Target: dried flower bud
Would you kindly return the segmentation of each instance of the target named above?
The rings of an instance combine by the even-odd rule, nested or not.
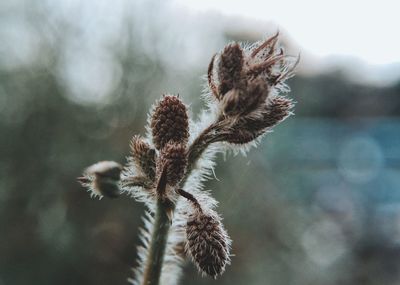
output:
[[[169,141],[186,144],[189,136],[189,131],[188,116],[186,107],[177,96],[169,95],[165,95],[158,103],[151,118],[151,126],[154,144],[158,150],[162,149]]]
[[[223,115],[230,117],[243,116],[257,111],[265,105],[270,94],[274,94],[285,89],[284,81],[288,78],[293,75],[293,71],[298,62],[299,57],[292,57],[285,55],[282,48],[277,47],[278,33],[263,42],[257,43],[244,52],[238,44],[231,44],[225,47],[221,53],[219,59],[219,64],[214,72],[214,56],[210,63],[208,71],[208,81],[211,92],[218,100],[220,105],[220,109]],[[213,78],[214,73],[218,74],[218,82],[216,83]],[[247,132],[247,130],[240,130],[240,132]]]
[[[226,141],[235,144],[244,144],[252,141],[266,132],[266,131],[279,123],[289,116],[293,105],[292,100],[282,97],[275,97],[267,104],[262,107],[255,116],[244,116],[239,119],[231,126],[227,129],[221,132],[220,141]]]
[[[83,177],[78,178],[79,182],[91,192],[91,196],[105,196],[111,198],[115,198],[119,196],[120,190],[118,184],[120,180],[120,175],[122,170],[122,166],[116,162],[110,161],[103,161],[95,164],[87,168],[84,173]]]
[[[236,113],[237,113],[240,108],[242,102],[241,101],[242,95],[239,93],[241,93],[239,89],[230,89],[224,96],[221,101],[223,106],[222,108],[225,115],[232,115]]]
[[[254,79],[249,81],[247,86],[245,90],[239,89],[232,89],[226,93],[221,101],[224,114],[229,116],[240,115],[245,115],[253,111],[265,102],[269,94],[269,88],[266,82],[259,78]]]
[[[166,172],[166,183],[172,186],[176,185],[183,177],[186,170],[187,164],[187,155],[185,146],[182,144],[172,142],[168,142],[163,148],[160,153],[160,156],[157,162],[157,176],[160,176],[164,167]]]
[[[155,167],[156,169],[155,162],[156,154],[155,150],[151,148],[149,144],[148,144],[139,136],[134,136],[131,141],[130,145],[131,149],[132,159],[136,166],[138,170],[148,177],[153,182],[155,178]]]
[[[229,246],[230,240],[217,215],[208,215],[198,211],[197,211],[189,217],[186,227],[187,240],[186,245],[186,251],[191,257],[198,269],[203,273],[215,278],[224,272],[226,265],[230,263],[229,252]]]
[[[276,125],[288,117],[291,113],[291,109],[292,109],[294,105],[292,100],[284,97],[279,96],[274,98],[268,103],[263,112],[263,126],[266,127],[272,127]]]
[[[269,94],[270,89],[266,81],[265,81],[260,78],[254,78],[256,79],[249,80],[245,94],[243,102],[243,106],[241,112],[244,114],[250,113],[260,106],[265,103],[267,98]]]
[[[243,84],[242,79],[242,71],[244,60],[243,52],[239,44],[236,43],[226,46],[221,54],[218,68],[218,72],[219,80],[220,84],[218,90],[220,99],[230,90],[239,87]]]

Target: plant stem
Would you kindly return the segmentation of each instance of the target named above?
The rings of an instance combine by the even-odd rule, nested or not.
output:
[[[149,253],[143,279],[143,285],[158,285],[160,279],[163,262],[167,244],[168,234],[171,224],[171,222],[168,216],[168,212],[172,210],[171,208],[171,204],[165,201],[159,199],[157,203],[157,209],[156,207],[154,226],[149,249]]]
[[[156,208],[153,232],[151,238],[147,262],[144,273],[143,281],[142,285],[159,285],[163,262],[166,249],[169,231],[171,224],[170,217],[174,210],[174,206],[170,201],[162,199],[158,199]],[[213,142],[213,137],[209,134],[218,126],[219,120],[217,122],[211,125],[205,130],[202,133],[194,142],[190,148],[189,153],[189,164],[185,176],[179,184],[183,186],[187,179],[190,175],[194,165],[207,147]],[[164,169],[163,174],[158,183],[157,188],[157,193],[161,194],[165,189],[166,185],[165,177],[166,173]]]

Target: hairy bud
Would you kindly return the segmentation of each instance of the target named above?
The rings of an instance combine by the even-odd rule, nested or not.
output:
[[[151,126],[154,144],[158,150],[162,149],[169,141],[186,144],[189,137],[189,131],[188,116],[186,107],[177,96],[169,95],[165,95],[158,103],[151,118]]]
[[[200,271],[201,272],[215,278],[224,272],[226,265],[230,263],[229,250],[229,246],[230,240],[217,215],[208,215],[198,211],[190,216],[187,222],[186,229],[187,240],[185,248],[187,253],[190,255],[192,260]]]
[[[269,94],[270,89],[268,85],[265,81],[260,78],[254,78],[256,79],[249,80],[247,88],[245,94],[243,102],[244,107],[241,108],[244,110],[241,110],[244,115],[253,111],[257,108],[265,103],[267,98]]]
[[[166,172],[166,183],[173,186],[180,182],[184,175],[186,170],[187,164],[187,154],[185,146],[183,144],[175,143],[171,141],[164,146],[160,153],[160,156],[157,162],[157,173],[159,177],[164,168]]]
[[[155,161],[156,157],[156,153],[154,149],[151,148],[149,144],[146,143],[141,137],[137,135],[132,138],[130,146],[131,150],[132,159],[136,166],[138,170],[148,177],[153,182],[155,178],[155,173],[156,165]]]
[[[265,127],[270,127],[274,126],[279,123],[285,119],[289,116],[294,105],[292,100],[284,97],[279,96],[272,99],[269,103],[265,108],[262,114],[263,114],[263,124],[261,124]]]
[[[233,115],[238,112],[241,108],[243,100],[241,100],[243,96],[242,95],[239,89],[231,89],[231,90],[227,92],[224,96],[221,101],[222,103],[222,108],[225,115]]]
[[[226,46],[221,54],[218,68],[218,72],[219,80],[220,84],[218,90],[220,99],[230,90],[239,87],[243,84],[242,75],[242,71],[244,60],[243,52],[239,44],[236,43]]]
[[[261,135],[262,135],[269,129],[273,127],[282,121],[290,115],[293,104],[291,100],[283,97],[275,97],[267,104],[262,107],[255,116],[244,116],[239,119],[231,126],[227,129],[222,131],[220,137],[220,141],[226,141],[235,144],[244,144],[252,141]]]
[[[229,116],[240,115],[245,115],[253,111],[261,105],[265,103],[269,93],[269,88],[266,82],[258,78],[249,81],[247,86],[244,90],[240,89],[232,89],[226,93],[221,101],[224,114]]]
[[[235,117],[234,120],[251,113],[256,112],[266,104],[269,96],[285,89],[284,81],[293,75],[293,71],[298,63],[299,57],[292,57],[285,54],[283,49],[277,46],[279,32],[277,34],[261,42],[255,44],[245,51],[237,44],[230,44],[224,48],[219,57],[218,66],[214,69],[215,55],[211,60],[208,71],[208,81],[211,93],[216,97],[219,102],[221,113],[227,117]],[[218,74],[218,81],[214,82],[214,73]],[[244,133],[248,133],[247,129],[240,129],[239,132]],[[247,140],[251,140],[252,134],[246,134]]]
[[[120,175],[122,170],[122,166],[116,162],[110,161],[103,161],[95,164],[87,168],[84,173],[83,177],[78,178],[79,182],[90,191],[92,196],[105,196],[111,198],[115,198],[119,196],[120,190],[118,184],[120,180]]]

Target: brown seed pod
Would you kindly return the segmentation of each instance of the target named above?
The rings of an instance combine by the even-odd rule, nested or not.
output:
[[[199,270],[201,272],[215,278],[224,272],[226,265],[230,263],[229,250],[229,238],[220,221],[218,216],[205,214],[196,210],[189,218],[187,222],[186,229],[187,240],[185,248],[187,252]]]
[[[264,104],[269,94],[269,86],[265,81],[260,78],[256,78],[249,81],[245,90],[239,89],[231,89],[226,93],[221,101],[224,114],[228,116],[241,115],[245,115],[253,111],[260,106]]]
[[[259,114],[256,116],[244,116],[237,120],[234,125],[221,132],[219,141],[226,141],[233,144],[244,144],[252,141],[264,133],[270,128],[276,125],[289,116],[292,108],[293,108],[293,104],[292,100],[282,97],[274,97],[269,103],[259,110]]]
[[[132,159],[138,169],[152,181],[154,181],[155,177],[155,173],[156,165],[155,161],[156,157],[156,151],[150,147],[150,145],[145,142],[140,136],[137,135],[132,138],[130,146],[131,150]]]
[[[277,45],[279,32],[262,42],[255,44],[245,51],[236,43],[227,45],[220,54],[217,60],[218,64],[214,69],[215,55],[211,61],[208,70],[208,81],[211,93],[217,98],[220,103],[220,109],[225,116],[230,117],[244,116],[252,112],[261,108],[266,102],[269,95],[275,91],[279,91],[285,87],[284,81],[292,76],[295,68],[299,61],[299,57],[288,56],[283,49]],[[214,73],[218,74],[218,82],[214,81]],[[246,134],[247,140],[251,140],[251,136]],[[239,130],[242,132],[247,132],[247,130]]]
[[[165,95],[158,103],[151,118],[151,126],[154,144],[158,150],[162,149],[169,141],[186,144],[189,137],[189,131],[188,116],[186,107],[177,96],[169,95]]]
[[[267,83],[267,82],[260,78],[254,78],[256,79],[249,80],[246,90],[245,95],[243,100],[242,114],[247,114],[253,111],[257,108],[265,103],[267,98],[269,94],[270,89]]]
[[[105,196],[111,198],[115,198],[119,196],[120,192],[118,183],[120,180],[120,175],[122,170],[122,166],[116,162],[110,161],[103,161],[95,164],[87,168],[84,173],[83,177],[78,178],[79,182],[90,191],[93,196]]]
[[[243,96],[242,92],[238,89],[230,89],[224,96],[221,101],[222,103],[222,109],[224,114],[229,116],[234,115],[240,113],[240,111],[242,104],[242,100]]]
[[[218,88],[219,98],[216,99],[221,99],[225,94],[225,93],[234,88],[237,88],[244,84],[242,78],[242,72],[244,60],[243,52],[239,44],[236,43],[226,46],[221,54],[219,63],[218,68],[218,75],[220,84]]]
[[[165,145],[160,152],[160,156],[157,162],[157,176],[159,177],[164,168],[166,172],[166,183],[173,186],[180,182],[183,177],[186,170],[187,164],[187,155],[186,148],[183,144],[177,143],[171,141]]]

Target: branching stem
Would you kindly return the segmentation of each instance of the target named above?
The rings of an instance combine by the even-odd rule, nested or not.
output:
[[[191,202],[195,209],[202,213],[203,211],[200,204],[199,203],[195,197],[191,194],[187,192],[182,189],[177,189],[176,192],[180,195],[185,198],[189,201]]]
[[[154,226],[150,244],[148,256],[143,279],[143,285],[159,285],[163,262],[166,249],[169,231],[171,224],[170,218],[174,210],[173,204],[168,200],[164,200],[159,197],[156,208]],[[185,182],[190,175],[194,165],[208,146],[214,141],[212,133],[219,127],[218,122],[211,125],[198,136],[189,149],[189,163],[187,171],[180,185],[184,185]],[[164,169],[157,186],[157,193],[162,194],[166,187],[164,179],[165,171]],[[180,189],[176,191],[182,196],[192,201],[196,206],[196,202],[201,212],[201,207],[191,194]]]

